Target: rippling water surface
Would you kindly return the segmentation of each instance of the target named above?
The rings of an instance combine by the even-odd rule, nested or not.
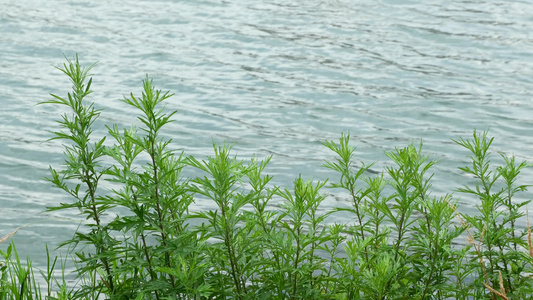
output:
[[[178,110],[178,121],[168,126],[166,133],[187,153],[203,157],[211,153],[211,141],[237,143],[233,149],[243,158],[274,155],[268,173],[275,175],[275,183],[287,185],[300,173],[305,177],[323,180],[333,174],[319,166],[331,155],[319,142],[338,138],[341,132],[350,132],[360,160],[368,163],[378,161],[372,170],[379,173],[389,163],[383,153],[423,139],[426,152],[440,161],[435,168],[433,195],[442,195],[471,180],[456,169],[466,163],[466,153],[450,140],[471,136],[473,129],[490,129],[490,135],[495,136],[494,150],[516,155],[518,159],[533,161],[533,34],[533,4],[527,1],[463,1],[333,0],[255,1],[239,0],[217,1],[52,1],[0,0],[0,237],[19,226],[30,224],[16,235],[17,245],[41,264],[44,260],[44,241],[53,246],[70,237],[77,225],[75,212],[41,213],[46,207],[69,199],[42,179],[48,175],[48,165],[58,166],[63,161],[61,142],[47,140],[51,135],[45,130],[57,130],[57,107],[35,105],[51,93],[65,95],[70,86],[66,77],[53,68],[78,52],[84,64],[95,62],[92,101],[104,111],[96,127],[97,136],[105,133],[104,124],[130,125],[137,112],[118,101],[127,93],[140,94],[142,79],[148,74],[159,88],[176,93],[165,106],[170,110]],[[462,195],[462,211],[474,211],[476,203]],[[345,200],[338,196],[329,198],[325,206],[341,205]],[[532,171],[524,172],[523,183],[532,184]],[[211,208],[209,203],[199,203],[197,208]]]

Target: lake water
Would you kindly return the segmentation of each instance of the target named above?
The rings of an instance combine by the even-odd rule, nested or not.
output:
[[[528,1],[475,1],[325,0],[129,1],[86,1],[0,0],[0,237],[19,226],[29,225],[14,236],[19,250],[32,256],[38,265],[45,263],[44,243],[53,247],[73,234],[80,221],[75,212],[42,213],[47,207],[70,199],[44,181],[49,165],[58,166],[63,162],[61,142],[46,140],[52,136],[46,130],[57,130],[58,111],[52,106],[35,106],[51,93],[65,96],[71,84],[55,67],[78,53],[83,64],[95,63],[92,100],[104,112],[96,125],[96,135],[105,134],[104,124],[118,123],[122,128],[134,122],[137,112],[119,102],[123,95],[140,93],[142,80],[148,74],[159,88],[177,94],[165,104],[168,110],[178,110],[177,121],[166,128],[166,134],[188,154],[204,157],[212,153],[211,141],[236,143],[234,150],[242,158],[274,156],[267,172],[275,176],[275,183],[287,186],[301,173],[303,177],[323,180],[335,174],[319,166],[332,154],[319,143],[325,140],[337,140],[342,132],[350,132],[360,162],[378,162],[371,170],[380,173],[389,163],[384,153],[423,139],[425,152],[440,161],[435,168],[433,195],[443,195],[472,180],[456,169],[467,164],[466,152],[450,140],[471,136],[474,129],[483,130],[490,128],[490,135],[496,137],[493,149],[533,162],[533,4]],[[475,212],[476,201],[458,193],[462,212]],[[346,204],[347,200],[337,194],[327,199],[324,208]],[[527,169],[521,183],[532,184],[533,172]],[[211,209],[210,203],[198,203],[196,209]]]

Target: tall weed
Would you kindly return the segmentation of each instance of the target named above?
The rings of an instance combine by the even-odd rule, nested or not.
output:
[[[391,162],[377,177],[368,172],[374,165],[356,162],[356,148],[350,144],[350,134],[342,134],[338,141],[326,141],[322,144],[332,151],[333,158],[324,162],[324,167],[334,170],[336,177],[325,181],[307,179],[311,174],[300,175],[289,187],[275,186],[266,171],[271,158],[240,160],[232,153],[232,146],[213,144],[213,154],[203,159],[193,157],[173,148],[173,142],[162,133],[176,114],[164,112],[164,103],[172,94],[155,89],[152,80],[145,78],[141,95],[130,94],[123,99],[124,104],[137,111],[139,125],[121,129],[117,124],[107,125],[107,137],[98,138],[93,135],[93,126],[102,112],[85,99],[91,94],[90,66],[82,68],[77,57],[58,68],[71,79],[72,89],[64,98],[56,95],[44,103],[63,106],[68,110],[58,122],[60,130],[52,132],[53,138],[65,142],[65,164],[59,168],[50,168],[49,181],[70,196],[70,202],[54,204],[49,211],[69,209],[78,210],[82,224],[73,237],[63,243],[73,255],[78,280],[76,285],[67,285],[62,261],[63,278],[54,278],[57,260],[48,255],[48,270],[39,272],[46,285],[42,289],[30,260],[21,261],[13,243],[2,253],[0,299],[382,299],[528,299],[533,292],[533,246],[530,227],[520,228],[529,200],[521,200],[528,185],[518,184],[518,175],[531,164],[500,154],[504,163],[494,168],[490,160],[490,149],[493,139],[474,131],[473,140],[460,139],[455,142],[470,152],[471,165],[459,168],[476,181],[442,197],[432,196],[432,167],[437,163],[413,144],[385,153]],[[458,193],[478,199],[478,214],[460,213]],[[347,197],[334,209],[325,209],[326,186]],[[194,211],[192,204],[209,200],[211,210]],[[354,220],[346,224],[332,222],[339,214]],[[183,177],[185,167],[198,176],[191,178]]]

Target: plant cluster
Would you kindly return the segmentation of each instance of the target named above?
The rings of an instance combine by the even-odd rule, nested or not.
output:
[[[533,248],[530,228],[520,229],[517,225],[529,201],[516,201],[516,195],[526,190],[526,186],[517,184],[518,174],[530,165],[501,154],[506,164],[493,168],[490,161],[492,137],[474,132],[472,140],[460,139],[454,142],[469,151],[472,164],[461,168],[476,184],[457,189],[479,200],[478,215],[468,215],[458,212],[456,198],[451,194],[441,197],[431,196],[431,167],[437,162],[422,153],[422,146],[409,145],[386,154],[394,163],[378,176],[367,176],[370,165],[355,166],[355,147],[350,146],[350,135],[341,135],[340,140],[322,143],[336,156],[323,165],[339,174],[338,180],[319,182],[298,177],[289,188],[274,186],[265,170],[270,159],[244,161],[231,154],[231,146],[213,144],[213,156],[201,160],[171,149],[171,140],[162,138],[162,131],[175,114],[163,111],[161,103],[173,95],[155,89],[151,80],[146,77],[141,95],[124,97],[124,103],[137,109],[142,127],[121,129],[116,125],[108,126],[108,138],[94,138],[92,127],[101,112],[84,99],[91,93],[90,67],[82,67],[77,58],[58,68],[70,78],[74,89],[65,97],[54,95],[45,103],[64,106],[69,110],[58,122],[62,129],[53,133],[53,138],[65,141],[65,165],[60,169],[50,168],[49,182],[70,195],[72,201],[55,205],[48,210],[77,209],[84,221],[73,237],[61,244],[68,247],[76,266],[76,283],[67,284],[64,273],[60,279],[53,275],[58,261],[48,256],[48,269],[41,272],[47,288],[42,290],[30,261],[21,262],[13,243],[0,254],[4,261],[0,267],[0,299],[365,299],[530,299],[533,292]],[[349,205],[331,210],[321,209],[326,187],[343,190]],[[214,209],[206,211],[192,211],[191,204],[199,200],[212,201]],[[341,224],[330,222],[337,213],[353,216],[353,223]],[[189,179],[182,174],[183,168],[194,168],[200,176]]]

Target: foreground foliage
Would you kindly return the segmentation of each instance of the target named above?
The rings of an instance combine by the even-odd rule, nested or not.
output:
[[[65,241],[77,267],[76,284],[66,284],[65,273],[60,279],[53,276],[59,262],[48,255],[48,269],[40,272],[43,280],[37,280],[30,260],[21,261],[13,244],[0,253],[4,261],[0,267],[0,299],[407,299],[528,299],[533,292],[532,268],[533,249],[529,227],[522,229],[515,225],[524,220],[527,201],[516,201],[516,195],[526,190],[526,186],[516,184],[519,173],[530,165],[501,154],[505,164],[494,167],[490,161],[492,137],[475,132],[472,139],[454,141],[469,152],[471,165],[459,168],[477,182],[460,188],[456,191],[478,199],[478,215],[466,215],[458,212],[456,196],[431,197],[431,167],[437,162],[422,153],[422,146],[409,145],[386,154],[394,164],[377,176],[367,176],[370,165],[356,166],[355,147],[350,146],[350,135],[341,135],[340,141],[325,141],[323,145],[331,150],[334,157],[323,164],[340,175],[331,182],[319,182],[298,177],[288,189],[270,184],[272,177],[263,173],[270,159],[243,161],[231,155],[231,146],[213,144],[214,155],[202,160],[171,149],[171,141],[162,138],[161,131],[172,119],[174,113],[165,113],[160,104],[173,95],[155,89],[151,80],[144,80],[142,95],[124,97],[124,103],[137,109],[142,127],[121,129],[116,125],[107,126],[109,141],[94,138],[92,126],[101,113],[84,99],[91,93],[91,79],[87,80],[90,67],[81,67],[77,58],[58,68],[70,78],[74,89],[65,97],[54,95],[45,103],[65,106],[69,111],[58,122],[62,130],[53,133],[53,138],[65,141],[65,165],[59,169],[50,168],[50,182],[71,196],[72,202],[55,204],[50,210],[78,209],[83,225],[70,240]],[[321,208],[326,187],[340,190],[350,205],[327,211]],[[211,201],[216,209],[207,211],[190,211],[190,205],[198,200]],[[354,216],[351,224],[338,224],[331,221],[337,213]],[[183,168],[194,168],[200,176],[188,179],[182,175]],[[59,261],[63,271],[65,261]]]

